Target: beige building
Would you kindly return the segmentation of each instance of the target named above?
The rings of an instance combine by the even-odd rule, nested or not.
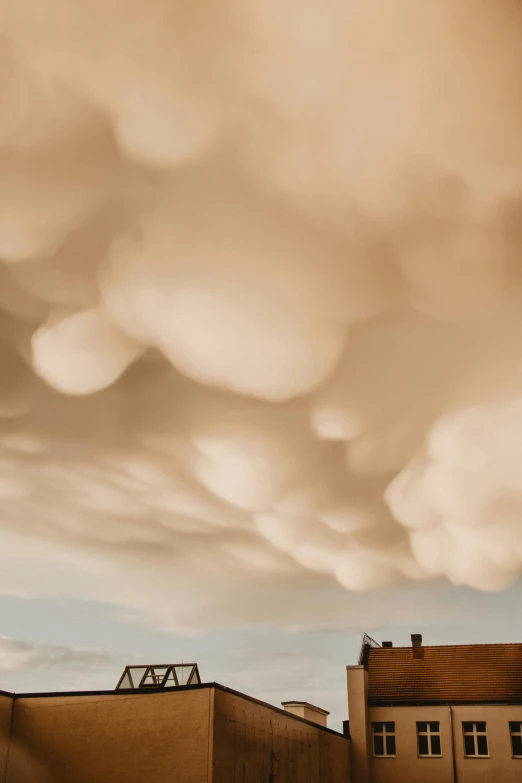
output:
[[[342,735],[327,728],[327,711],[303,701],[283,702],[283,710],[215,683],[202,684],[195,664],[127,667],[114,691],[44,694],[11,694],[0,691],[0,783],[522,783],[522,644],[443,646],[423,646],[421,636],[413,635],[411,647],[394,648],[391,642],[378,644],[365,635],[358,665],[347,667],[349,720]]]
[[[391,642],[377,643],[365,636],[358,665],[347,667],[349,718],[348,732],[351,739],[352,783],[522,783],[522,644],[465,645],[461,646],[423,646],[421,635],[412,635],[412,647],[394,648]]]
[[[44,694],[11,694],[0,692],[0,783],[350,783],[349,741],[342,735],[327,728],[325,711],[302,702],[293,702],[288,705],[294,712],[277,708],[215,683],[201,684],[196,666],[128,667],[114,691]]]

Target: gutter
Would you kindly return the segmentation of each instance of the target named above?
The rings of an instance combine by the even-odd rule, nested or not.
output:
[[[11,706],[10,719],[9,734],[7,747],[5,760],[4,781],[7,781],[9,776],[9,768],[10,754],[12,742],[13,730],[14,719],[15,701],[13,697]]]
[[[455,740],[453,726],[453,717],[452,706],[450,705],[448,706],[449,714],[449,718],[451,738],[452,755],[453,775],[453,779],[454,783],[458,783],[458,779],[456,759],[455,748]]]

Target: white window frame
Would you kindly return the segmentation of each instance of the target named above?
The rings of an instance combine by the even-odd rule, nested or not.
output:
[[[374,721],[372,725],[373,734],[372,739],[373,758],[396,758],[396,740],[395,721]],[[383,736],[383,754],[375,754],[375,736]],[[386,737],[393,736],[395,740],[395,754],[388,754],[387,751]],[[393,731],[387,731],[386,727],[386,723],[392,723],[393,727]],[[376,731],[375,728],[376,724],[380,724],[382,727],[382,731]]]
[[[440,721],[416,721],[417,733],[417,752],[418,758],[442,758],[442,744],[440,741],[441,749],[440,753],[432,753],[432,747],[431,736],[438,736],[441,741]],[[426,736],[428,741],[428,754],[420,754],[419,749],[418,736]],[[426,723],[427,729],[426,731],[419,731],[419,723]],[[430,723],[436,723],[438,727],[437,731],[432,731],[430,727]]]
[[[462,728],[463,736],[464,754],[465,758],[478,758],[482,759],[489,758],[489,743],[487,735],[487,723],[484,721],[462,721]],[[484,755],[478,753],[478,736],[485,736],[486,738],[488,753]],[[465,736],[472,736],[474,740],[474,745],[475,753],[470,755],[466,753]],[[471,723],[473,727],[472,731],[464,731],[464,723]],[[486,727],[485,731],[478,731],[476,727],[478,723],[484,723]]]
[[[522,743],[522,721],[509,721],[510,737],[510,741],[513,736],[520,737]],[[512,754],[512,758],[517,759],[522,759],[522,755],[515,755],[513,752],[513,745],[511,741]],[[519,731],[513,731],[511,725],[513,723],[518,723],[519,727]]]

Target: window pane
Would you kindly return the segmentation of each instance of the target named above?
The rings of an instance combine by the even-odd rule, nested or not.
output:
[[[386,736],[386,749],[387,755],[395,755],[396,752],[395,737],[394,735],[390,735]]]
[[[197,669],[195,668],[192,676],[190,680],[189,684],[193,685],[200,684],[200,681]]]
[[[169,671],[168,676],[164,684],[164,687],[176,687],[178,683],[177,682],[175,677],[174,670],[172,667]]]
[[[383,723],[374,723],[373,725],[375,734],[376,733],[382,733],[383,731]]]
[[[374,754],[377,755],[384,755],[384,740],[382,735],[375,735],[374,738]]]
[[[427,723],[425,722],[417,722],[417,728],[418,732],[422,732],[426,733],[427,731]]]
[[[133,681],[134,688],[138,688],[143,677],[148,668],[149,667],[143,666],[139,666],[135,667],[128,667]]]
[[[429,724],[430,730],[431,732],[435,732],[435,733],[439,732],[439,722],[430,722]]]
[[[192,667],[184,665],[180,665],[175,667],[176,675],[180,686],[186,685],[189,677],[192,670]]]
[[[121,682],[118,686],[119,689],[130,689],[133,687],[132,684],[128,671],[127,671]]]
[[[394,733],[395,729],[395,723],[393,722],[386,722],[385,724],[386,732],[390,733]]]
[[[522,729],[522,723],[520,722],[509,722],[510,730],[512,732],[520,732]]]
[[[477,737],[478,751],[478,755],[488,755],[488,750],[487,737],[484,735],[478,735]]]
[[[441,755],[441,746],[440,735],[435,734],[431,736],[431,749],[432,755]]]
[[[466,756],[476,756],[475,750],[474,737],[469,735],[465,735],[464,739],[465,745],[465,752]]]
[[[471,722],[463,722],[463,731],[466,732],[472,732],[473,730],[473,723]]]
[[[522,739],[520,735],[512,735],[511,739],[512,743],[512,752],[513,756],[522,756]]]
[[[142,688],[143,686],[152,687],[158,687],[162,685],[165,675],[167,671],[167,667],[150,667],[145,678],[142,683]]]
[[[428,750],[428,739],[426,735],[418,735],[418,751],[419,755],[429,755]]]
[[[486,723],[484,722],[479,722],[475,724],[477,732],[486,732]]]

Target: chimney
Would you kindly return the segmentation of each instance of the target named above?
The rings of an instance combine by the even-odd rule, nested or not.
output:
[[[424,649],[422,645],[422,635],[418,634],[412,634],[411,637],[413,658],[418,659],[424,659]]]
[[[318,725],[325,727],[327,726],[327,717],[330,713],[306,702],[301,702],[293,701],[291,702],[283,702],[282,705],[285,711],[291,714],[295,715]]]
[[[382,644],[382,648],[392,648],[393,646],[393,642],[391,641],[383,641]]]

